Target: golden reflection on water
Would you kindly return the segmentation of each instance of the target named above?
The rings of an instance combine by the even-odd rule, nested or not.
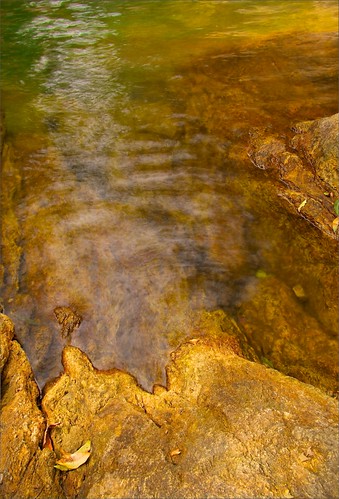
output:
[[[98,368],[120,367],[129,369],[146,388],[162,380],[168,350],[186,334],[194,310],[221,308],[233,314],[255,287],[257,270],[263,270],[290,287],[302,283],[310,299],[304,313],[317,317],[327,333],[334,332],[334,284],[336,263],[332,244],[286,212],[271,180],[254,170],[246,155],[247,137],[252,126],[265,126],[287,135],[292,123],[334,113],[337,107],[337,49],[334,17],[336,2],[292,2],[253,2],[114,2],[90,2],[30,2],[28,9],[4,1],[6,35],[16,35],[8,40],[3,83],[3,105],[6,116],[8,150],[2,187],[6,190],[4,228],[6,269],[3,290],[6,311],[16,322],[18,337],[27,351],[40,384],[59,373],[63,342],[52,310],[59,305],[73,306],[84,318],[71,343],[85,350]],[[15,53],[20,56],[24,42],[29,46],[19,68],[9,59]],[[331,299],[332,313],[327,311]]]

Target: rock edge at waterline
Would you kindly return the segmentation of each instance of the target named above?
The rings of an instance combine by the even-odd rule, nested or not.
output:
[[[203,337],[190,339],[173,352],[167,370],[167,388],[155,386],[152,394],[143,390],[132,376],[119,370],[99,371],[94,368],[86,355],[75,347],[67,346],[63,352],[64,373],[45,389],[40,409],[38,403],[38,390],[25,354],[14,338],[14,326],[6,316],[1,314],[2,405],[1,410],[1,495],[5,498],[78,498],[107,499],[127,497],[149,498],[153,497],[190,498],[216,497],[245,498],[253,497],[299,498],[310,497],[325,498],[338,497],[337,471],[338,455],[338,419],[336,401],[315,388],[245,358],[236,339],[225,333],[224,338]],[[53,467],[62,452],[73,453],[87,440],[91,441],[92,453],[87,462],[74,471],[62,472]],[[50,430],[51,444],[41,449],[46,426],[55,424]]]

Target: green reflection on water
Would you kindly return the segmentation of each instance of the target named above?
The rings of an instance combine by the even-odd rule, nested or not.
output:
[[[26,2],[15,0],[3,0],[2,5],[2,34],[3,38],[2,59],[2,88],[5,94],[8,128],[15,131],[21,128],[34,130],[42,119],[33,97],[43,94],[65,93],[100,111],[100,102],[107,99],[109,105],[113,105],[111,93],[124,92],[125,88],[137,87],[141,80],[158,80],[163,84],[167,77],[175,76],[177,67],[210,50],[221,50],[240,39],[245,40],[295,31],[316,32],[333,31],[337,29],[337,1],[252,1],[160,1],[116,2],[106,1],[94,2],[52,1]],[[19,105],[21,118],[17,116]]]

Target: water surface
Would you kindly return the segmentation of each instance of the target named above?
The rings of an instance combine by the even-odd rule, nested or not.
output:
[[[40,385],[59,373],[62,340],[53,312],[55,306],[70,305],[84,318],[71,343],[85,350],[98,368],[123,367],[136,375],[145,388],[164,380],[164,367],[168,353],[187,332],[193,311],[221,309],[233,314],[247,297],[261,270],[291,287],[301,283],[310,298],[304,312],[318,319],[326,334],[336,334],[334,321],[336,261],[332,243],[286,211],[272,180],[254,169],[247,157],[248,132],[259,125],[288,136],[291,124],[337,112],[337,1],[234,0],[230,1],[104,1],[76,2],[68,0],[30,1],[2,0],[2,106],[5,117],[9,161],[3,173],[4,208],[3,231],[4,284],[2,290],[6,312],[15,320],[18,337],[29,356]]]

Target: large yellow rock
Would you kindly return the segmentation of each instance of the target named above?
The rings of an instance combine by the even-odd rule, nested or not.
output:
[[[172,354],[167,370],[167,387],[155,386],[152,394],[144,391],[133,377],[119,370],[98,371],[78,348],[67,346],[63,352],[64,373],[46,387],[42,407],[54,449],[40,449],[44,431],[43,416],[36,404],[37,392],[25,354],[14,340],[11,346],[10,355],[3,372],[4,396],[2,403],[2,423],[5,436],[2,441],[2,497],[31,498],[35,497],[108,499],[126,497],[150,498],[155,497],[187,498],[220,497],[256,498],[337,497],[338,427],[337,403],[317,389],[243,357],[236,339],[225,332],[223,337],[214,335],[191,338]],[[87,440],[91,441],[92,453],[88,461],[76,470],[65,472],[56,470],[53,466],[62,453],[73,453]]]

